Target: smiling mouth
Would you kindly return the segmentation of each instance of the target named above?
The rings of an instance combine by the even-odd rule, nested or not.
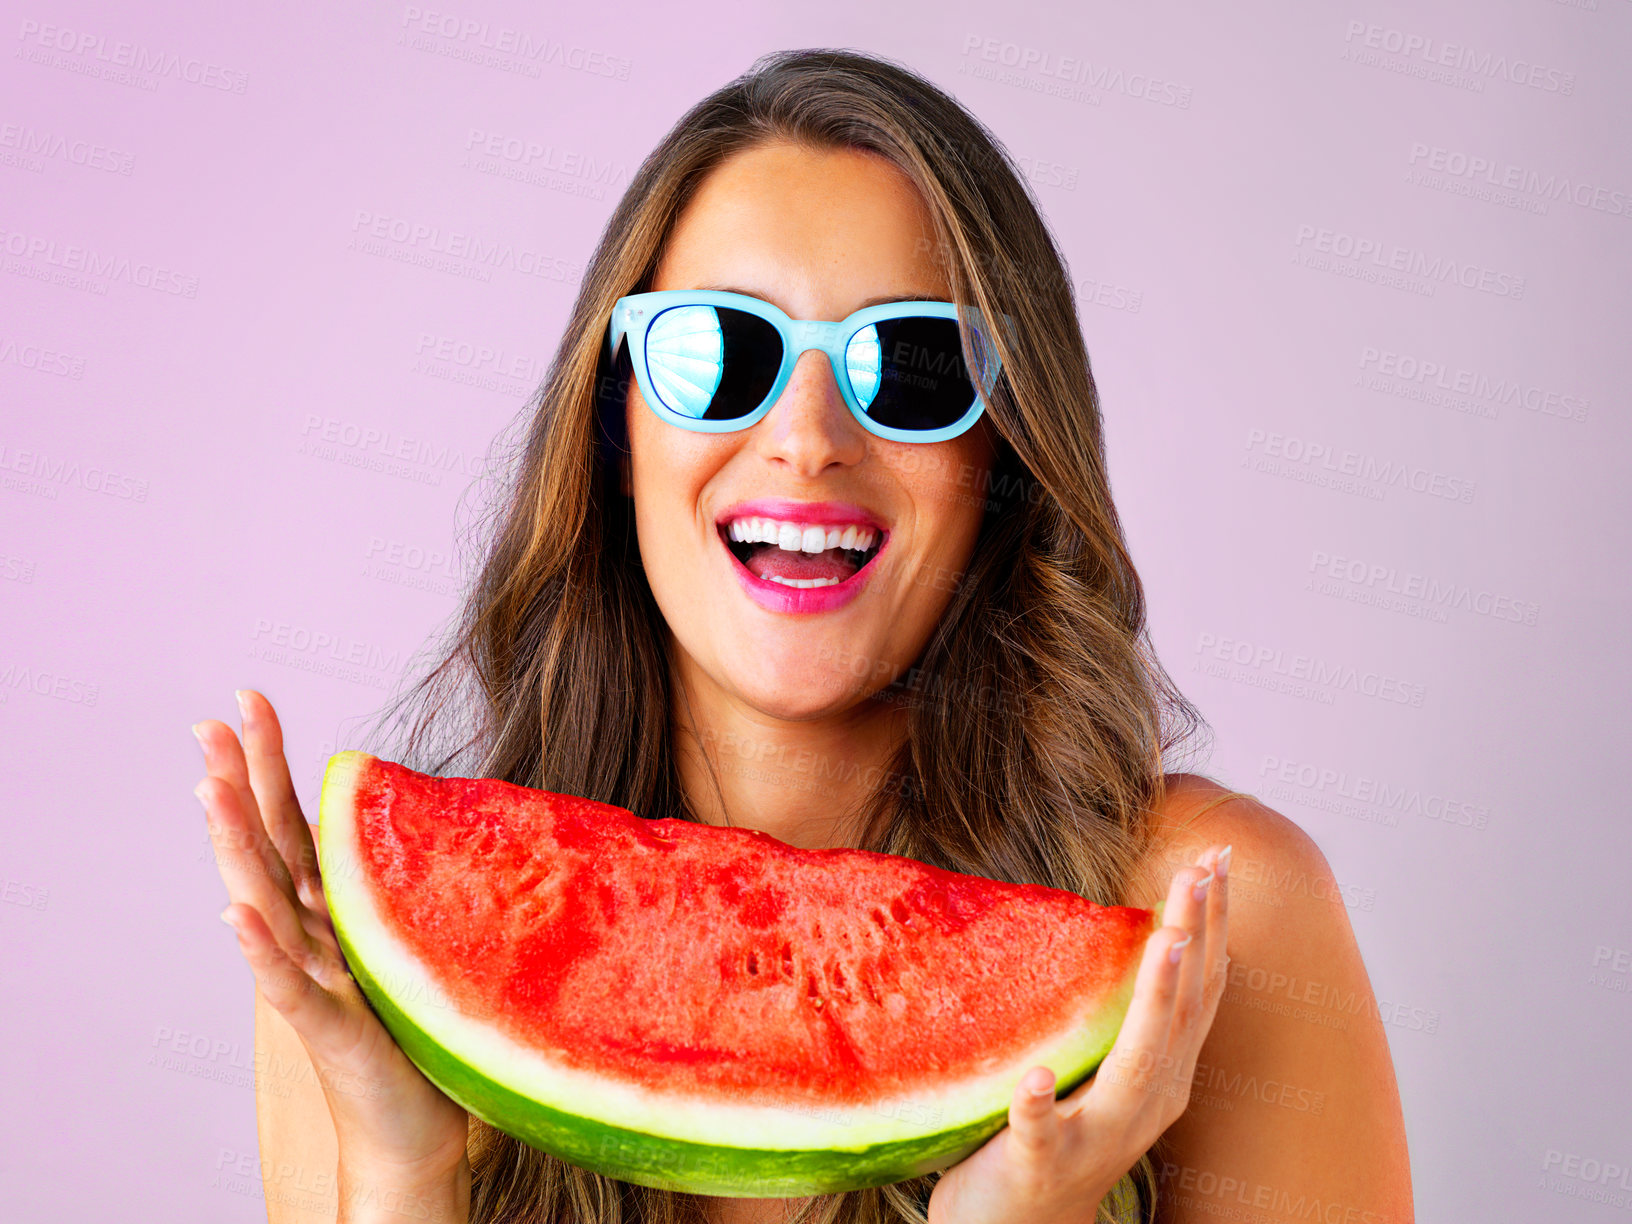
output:
[[[789,587],[808,588],[839,585],[854,578],[876,558],[888,537],[888,532],[878,531],[872,545],[865,549],[835,547],[816,552],[806,552],[800,549],[787,550],[774,543],[731,540],[726,526],[722,524],[717,530],[720,539],[733,556],[755,577]]]

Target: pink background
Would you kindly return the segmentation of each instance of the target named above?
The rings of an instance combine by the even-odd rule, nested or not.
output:
[[[1628,820],[1607,772],[1627,729],[1627,285],[1632,282],[1632,2],[1125,4],[826,3],[744,17],[740,6],[327,5],[11,4],[0,34],[0,759],[4,1071],[0,1211],[8,1220],[122,1219],[153,1204],[174,1220],[261,1220],[251,1077],[251,978],[217,913],[226,901],[191,788],[204,772],[188,724],[234,714],[232,688],[260,686],[280,707],[306,802],[326,760],[456,606],[455,515],[489,444],[522,408],[550,357],[585,259],[635,166],[684,109],[773,48],[848,45],[899,58],[960,97],[1020,158],[1069,260],[1108,421],[1111,470],[1166,662],[1216,728],[1211,774],[1258,795],[1312,833],[1337,872],[1380,999],[1401,1081],[1422,1219],[1622,1219],[1632,1188],[1603,1169],[1630,1166]],[[500,252],[495,262],[440,256],[458,232]],[[518,33],[544,54],[484,50]]]

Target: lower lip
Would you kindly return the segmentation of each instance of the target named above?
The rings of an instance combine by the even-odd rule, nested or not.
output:
[[[881,539],[879,548],[863,567],[842,582],[818,587],[802,588],[788,586],[756,576],[741,562],[721,537],[716,533],[738,580],[749,597],[766,610],[783,613],[811,613],[829,611],[843,606],[855,598],[868,583],[889,543],[888,534]]]

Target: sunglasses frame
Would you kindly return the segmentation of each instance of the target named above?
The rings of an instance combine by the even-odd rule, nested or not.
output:
[[[717,290],[664,290],[626,295],[615,302],[608,329],[608,355],[615,360],[620,339],[628,338],[632,368],[645,402],[661,420],[694,432],[723,433],[745,430],[765,418],[784,390],[801,355],[813,349],[825,352],[844,401],[860,424],[876,436],[900,442],[937,442],[957,437],[975,424],[985,410],[987,398],[1001,371],[1001,357],[992,350],[990,374],[975,390],[975,399],[959,421],[934,430],[903,430],[871,420],[856,396],[844,359],[850,339],[865,326],[884,320],[908,317],[959,318],[959,308],[951,302],[922,300],[882,303],[865,307],[838,321],[793,319],[774,304],[752,296]],[[725,420],[698,419],[681,415],[664,405],[651,386],[644,347],[650,324],[662,311],[684,305],[712,305],[744,311],[770,323],[782,338],[783,354],[778,373],[763,402],[742,417]],[[985,332],[979,308],[968,306],[965,313],[977,330]],[[1014,319],[1005,313],[1000,316],[1013,335]]]

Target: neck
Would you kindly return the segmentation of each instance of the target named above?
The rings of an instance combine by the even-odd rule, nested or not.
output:
[[[771,717],[677,667],[672,722],[680,783],[695,815],[705,823],[757,829],[790,844],[808,848],[861,845],[872,831],[861,827],[863,805],[884,778],[896,750],[905,737],[906,708],[866,699],[830,716],[791,721]]]
[[[709,1224],[781,1224],[802,1199],[749,1199],[713,1198],[707,1201],[706,1211]]]

